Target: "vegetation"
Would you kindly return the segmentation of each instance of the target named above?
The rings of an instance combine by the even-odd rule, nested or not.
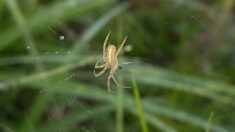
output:
[[[179,1],[169,0],[150,0],[146,1],[136,0],[131,1],[127,0],[116,1],[111,0],[0,0],[0,131],[9,132],[89,132],[110,132],[114,131],[121,132],[125,131],[134,132],[154,132],[159,131],[178,132],[229,132],[235,130],[235,74],[234,21],[233,17],[234,9],[234,0],[183,0]],[[104,38],[110,30],[112,31],[109,42],[119,46],[124,37],[128,36],[125,49],[120,56],[120,62],[129,61],[134,63],[125,66],[118,70],[115,76],[124,85],[133,87],[131,89],[118,87],[111,83],[112,92],[107,92],[107,72],[99,78],[94,77],[93,72],[96,61],[101,57]]]

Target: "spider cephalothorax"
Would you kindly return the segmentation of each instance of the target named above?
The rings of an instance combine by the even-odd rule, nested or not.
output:
[[[108,46],[107,47],[107,43],[110,33],[112,32],[109,32],[106,37],[103,46],[103,57],[102,55],[103,61],[106,63],[99,65],[98,66],[99,60],[97,62],[95,66],[95,70],[97,68],[102,68],[104,69],[99,72],[100,73],[96,73],[94,69],[94,73],[95,77],[97,77],[101,75],[109,68],[111,69],[109,74],[107,84],[108,90],[110,93],[110,83],[111,77],[116,84],[116,85],[122,87],[127,87],[125,86],[121,86],[116,79],[115,80],[114,74],[118,68],[119,67],[122,65],[128,64],[132,62],[127,62],[119,63],[118,60],[118,56],[121,50],[122,49],[127,38],[127,35],[124,39],[121,45],[117,50],[116,46],[112,44],[108,44]]]

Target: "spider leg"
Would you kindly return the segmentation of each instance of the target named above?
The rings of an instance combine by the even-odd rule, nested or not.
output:
[[[105,56],[105,54],[107,42],[111,32],[111,30],[110,30],[105,39],[103,46],[103,59]]]
[[[98,65],[94,67],[97,68],[103,68],[107,65],[105,64],[100,65],[98,67]]]
[[[94,76],[97,77],[101,75],[106,71],[107,67],[104,67],[104,69],[98,73],[95,72],[95,69],[94,72]]]
[[[124,45],[125,42],[127,38],[127,36],[126,36],[123,41],[117,52],[116,56],[117,58],[119,54]]]
[[[102,68],[106,66],[106,62],[105,64],[98,65],[98,64],[100,60],[100,59],[96,62],[95,67],[96,68]]]
[[[107,81],[107,83],[108,91],[111,92],[110,84],[110,80],[112,76],[110,74]]]
[[[114,81],[118,87],[129,88],[131,87],[120,85],[117,80],[116,80],[114,76],[111,76]]]

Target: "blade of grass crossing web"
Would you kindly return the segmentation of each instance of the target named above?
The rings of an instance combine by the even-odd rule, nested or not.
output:
[[[116,132],[123,132],[124,125],[123,121],[124,113],[123,105],[124,91],[122,87],[118,87],[117,90],[117,96],[116,94],[117,99],[116,112]],[[120,15],[117,20],[117,34],[118,38],[117,38],[119,42],[121,41],[122,37],[122,32],[123,30],[122,19]],[[123,82],[122,79],[123,81],[122,77],[121,80],[120,78],[121,82]]]
[[[0,60],[0,67],[11,65],[18,64],[30,64],[34,63],[34,59],[33,57],[28,55],[27,56],[23,56],[23,55],[21,56],[17,56],[5,57],[1,57]],[[39,55],[40,60],[42,63],[53,64],[53,63],[62,64],[64,63],[64,59],[66,59],[66,56],[62,55]],[[75,58],[74,58],[73,62],[79,60],[85,59],[88,58],[93,58],[91,57],[95,58],[100,55],[101,54],[93,54],[91,55],[80,55]]]
[[[214,116],[214,112],[212,111],[209,116],[208,121],[208,125],[205,132],[210,132],[211,124],[212,124],[212,120]]]
[[[123,93],[123,89],[122,87],[118,87],[117,89],[117,93],[116,98],[117,96],[116,111],[116,132],[123,132],[124,123],[123,122],[124,113],[123,106],[123,100],[124,96]]]
[[[19,85],[28,83],[39,80],[47,79],[49,77],[60,74],[73,69],[79,66],[83,66],[87,64],[95,61],[96,59],[97,61],[97,57],[89,57],[91,58],[81,59],[83,60],[78,62],[72,63],[70,63],[59,67],[51,70],[45,71],[38,73],[33,74],[28,76],[24,76],[17,79],[5,81],[5,82],[0,83],[0,90],[8,89],[9,87],[13,87]]]
[[[137,103],[138,114],[140,121],[142,129],[143,132],[148,132],[148,127],[146,122],[145,119],[143,111],[141,102],[139,93],[136,81],[134,75],[133,71],[132,73],[132,83],[133,91],[135,99],[136,105]]]
[[[13,17],[18,25],[20,30],[23,32],[23,36],[26,42],[26,47],[30,52],[30,54],[34,57],[35,63],[35,67],[36,65],[37,70],[40,70],[39,71],[43,69],[42,66],[42,65],[39,61],[39,59],[37,59],[38,55],[38,51],[37,51],[35,43],[31,35],[31,33],[29,29],[28,28],[22,13],[19,8],[16,0],[7,0],[7,2],[6,2],[8,7],[11,12]]]

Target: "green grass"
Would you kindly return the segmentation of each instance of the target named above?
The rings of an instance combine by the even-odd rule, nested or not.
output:
[[[212,123],[212,121],[214,114],[213,110],[210,114],[210,115],[208,119],[208,126],[205,132],[209,132],[210,130],[210,126]]]
[[[135,76],[133,72],[132,75],[132,83],[133,91],[136,103],[137,104],[138,114],[140,121],[140,122],[142,129],[143,132],[147,132],[149,131],[148,128],[147,124],[145,120],[144,113],[142,107],[141,101],[138,89],[135,78],[134,76]]]
[[[124,123],[124,100],[125,102],[124,97],[125,99],[124,93],[124,89],[121,87],[117,87],[116,98],[117,98],[116,107],[116,132],[123,132],[124,130],[124,126],[125,128]],[[119,37],[117,38],[119,43],[122,41],[122,37],[124,36],[122,32],[123,32],[123,21],[121,16],[119,17],[118,17],[116,21],[117,21],[117,31],[116,35]],[[123,78],[122,78],[118,80],[121,80],[121,84],[123,84]]]
[[[234,119],[235,83],[234,55],[232,42],[234,41],[233,32],[233,19],[232,0],[224,1],[192,1],[182,0],[177,2],[172,0],[148,1],[128,1],[123,2],[111,0],[73,0],[61,1],[57,0],[43,1],[36,0],[32,1],[0,0],[0,109],[0,131],[38,132],[65,131],[73,132],[80,131],[91,131],[104,132],[114,131],[118,132],[131,131],[153,132],[157,131],[172,132],[180,131],[185,132],[198,132],[202,131],[229,132],[235,129]],[[122,52],[118,62],[130,61],[134,63],[125,66],[115,74],[121,84],[132,87],[132,89],[117,88],[112,81],[112,92],[108,92],[106,84],[109,71],[98,78],[93,77],[94,63],[101,57],[104,38],[110,30],[112,31],[109,42],[119,47],[124,35],[128,36],[126,43],[133,50]],[[59,39],[60,35],[65,36],[63,40]]]

